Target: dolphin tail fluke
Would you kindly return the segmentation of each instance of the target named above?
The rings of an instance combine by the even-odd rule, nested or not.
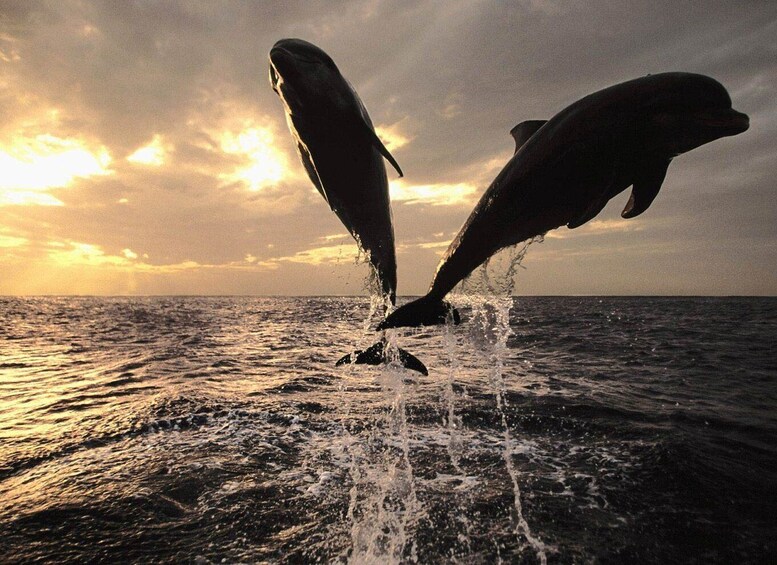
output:
[[[409,352],[401,348],[398,348],[399,356],[399,360],[402,366],[410,370],[416,371],[428,377],[428,371],[425,365],[419,359]]]
[[[366,349],[347,354],[341,358],[336,362],[336,366],[354,363],[359,364],[380,365],[388,362],[385,345],[387,344],[384,339]],[[416,371],[426,376],[428,375],[428,371],[424,364],[415,356],[404,349],[398,348],[398,354],[399,360],[402,366],[410,370]]]
[[[427,295],[404,305],[397,309],[377,326],[377,330],[399,327],[412,327],[445,324],[449,319],[455,324],[460,323],[460,314],[449,302],[431,297]]]

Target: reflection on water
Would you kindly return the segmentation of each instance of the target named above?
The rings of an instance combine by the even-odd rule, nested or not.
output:
[[[55,561],[322,562],[581,562],[764,562],[775,553],[776,432],[777,371],[772,350],[777,328],[777,299],[550,298],[480,299],[471,291],[456,298],[467,321],[458,328],[427,328],[390,338],[426,362],[428,378],[393,367],[332,366],[344,352],[373,344],[376,337],[364,324],[371,307],[363,298],[1,298],[0,340],[0,552],[5,562]]]

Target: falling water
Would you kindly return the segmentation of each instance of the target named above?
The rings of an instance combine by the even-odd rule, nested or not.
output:
[[[513,442],[505,411],[507,403],[504,376],[504,361],[507,351],[507,340],[511,334],[510,323],[510,312],[516,272],[526,254],[531,243],[543,241],[541,236],[529,241],[522,246],[512,247],[498,254],[478,269],[460,285],[460,293],[455,299],[456,304],[471,307],[470,341],[489,365],[489,381],[503,429],[503,444],[502,457],[513,488],[515,534],[520,539],[524,539],[535,552],[539,561],[543,564],[547,563],[546,546],[540,538],[533,534],[523,512],[518,472],[513,463]]]
[[[412,432],[408,423],[406,374],[397,363],[397,347],[393,330],[386,333],[390,363],[374,374],[374,382],[380,389],[379,415],[367,424],[369,432],[353,435],[347,422],[343,425],[343,452],[348,454],[351,485],[346,516],[351,526],[351,549],[347,559],[353,563],[397,563],[403,560],[417,561],[415,529],[424,512],[418,497],[410,454]],[[546,562],[545,544],[533,534],[523,514],[518,472],[512,461],[513,441],[505,412],[506,401],[503,368],[509,334],[509,315],[515,273],[528,248],[527,244],[499,254],[465,281],[455,302],[472,310],[469,340],[481,354],[488,366],[488,379],[502,426],[502,458],[512,487],[514,531],[519,544],[531,546],[541,564]],[[443,330],[443,342],[449,365],[442,383],[443,423],[449,462],[463,491],[452,511],[460,527],[458,541],[464,554],[471,555],[471,540],[474,526],[469,514],[474,505],[472,487],[477,477],[468,477],[460,461],[466,453],[463,420],[456,410],[456,382],[459,366],[456,335],[449,323]],[[376,291],[376,281],[373,276],[368,283],[373,298],[359,340],[359,348],[369,346],[375,335],[370,329],[388,306]],[[352,366],[345,373],[340,389],[347,421],[351,414],[347,383],[356,376],[358,370]]]
[[[379,388],[378,402],[374,409],[378,415],[368,422],[351,421],[351,406],[349,388],[356,390],[363,387],[364,372],[355,365],[348,365],[339,391],[344,405],[343,448],[349,460],[349,473],[351,484],[348,495],[349,501],[346,516],[350,526],[351,547],[346,559],[351,563],[398,563],[405,559],[417,561],[416,546],[413,531],[422,510],[417,497],[410,455],[410,433],[407,420],[405,373],[398,361],[398,353],[393,334],[390,330],[383,336],[387,342],[386,352],[389,362],[377,372],[371,372],[373,383]],[[369,346],[376,336],[371,330],[390,305],[378,292],[372,292],[369,312],[363,326],[358,348]],[[368,287],[375,291],[376,279],[372,276]],[[350,426],[361,428],[355,433],[351,433]]]
[[[444,417],[443,421],[448,435],[446,446],[451,465],[462,484],[472,484],[472,480],[466,474],[461,464],[461,459],[465,446],[465,439],[462,432],[464,426],[462,416],[456,412],[456,381],[460,368],[456,350],[457,343],[452,324],[448,323],[444,329],[444,342],[447,359],[449,365],[443,387]],[[465,534],[459,534],[459,540],[462,544],[465,556],[469,556],[472,551],[471,539],[474,527],[470,516],[471,509],[474,505],[473,488],[468,488],[464,492],[465,496],[459,500],[460,505],[454,519],[462,525]]]

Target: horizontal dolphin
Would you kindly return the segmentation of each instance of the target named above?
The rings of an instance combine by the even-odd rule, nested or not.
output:
[[[511,131],[516,143],[515,153],[486,191],[442,258],[428,294],[395,310],[378,328],[440,324],[451,316],[457,323],[459,314],[443,298],[459,282],[499,250],[545,233],[564,224],[575,229],[595,217],[613,197],[633,185],[631,195],[622,213],[623,218],[632,218],[646,211],[659,191],[671,160],[678,155],[720,138],[745,132],[749,126],[748,116],[733,110],[729,95],[721,84],[708,76],[676,72],[646,76],[609,87],[578,100],[548,121],[533,120],[521,123]]]
[[[284,39],[275,43],[269,54],[271,86],[283,102],[288,125],[303,165],[311,181],[369,258],[385,301],[393,305],[396,298],[396,255],[387,177],[383,159],[387,159],[402,177],[399,166],[377,136],[367,111],[354,89],[342,75],[330,56],[313,44],[299,39]],[[356,354],[356,362],[376,364],[386,359],[383,343]],[[406,367],[425,373],[426,369],[421,362],[407,352],[400,350],[400,359]],[[346,356],[337,363],[351,362],[351,356]]]

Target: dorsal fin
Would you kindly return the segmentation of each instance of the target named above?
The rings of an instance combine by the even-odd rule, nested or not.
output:
[[[373,129],[364,119],[360,117],[361,124],[364,131],[367,135],[370,142],[391,164],[395,169],[399,175],[399,177],[403,177],[403,172],[394,158],[378,137]]]
[[[651,204],[657,195],[665,178],[669,164],[672,159],[657,159],[659,160],[647,163],[638,174],[634,181],[632,191],[628,202],[621,214],[623,218],[633,218],[644,212]]]
[[[545,124],[548,120],[527,120],[516,125],[510,132],[516,143],[515,153],[519,150],[533,134]]]

